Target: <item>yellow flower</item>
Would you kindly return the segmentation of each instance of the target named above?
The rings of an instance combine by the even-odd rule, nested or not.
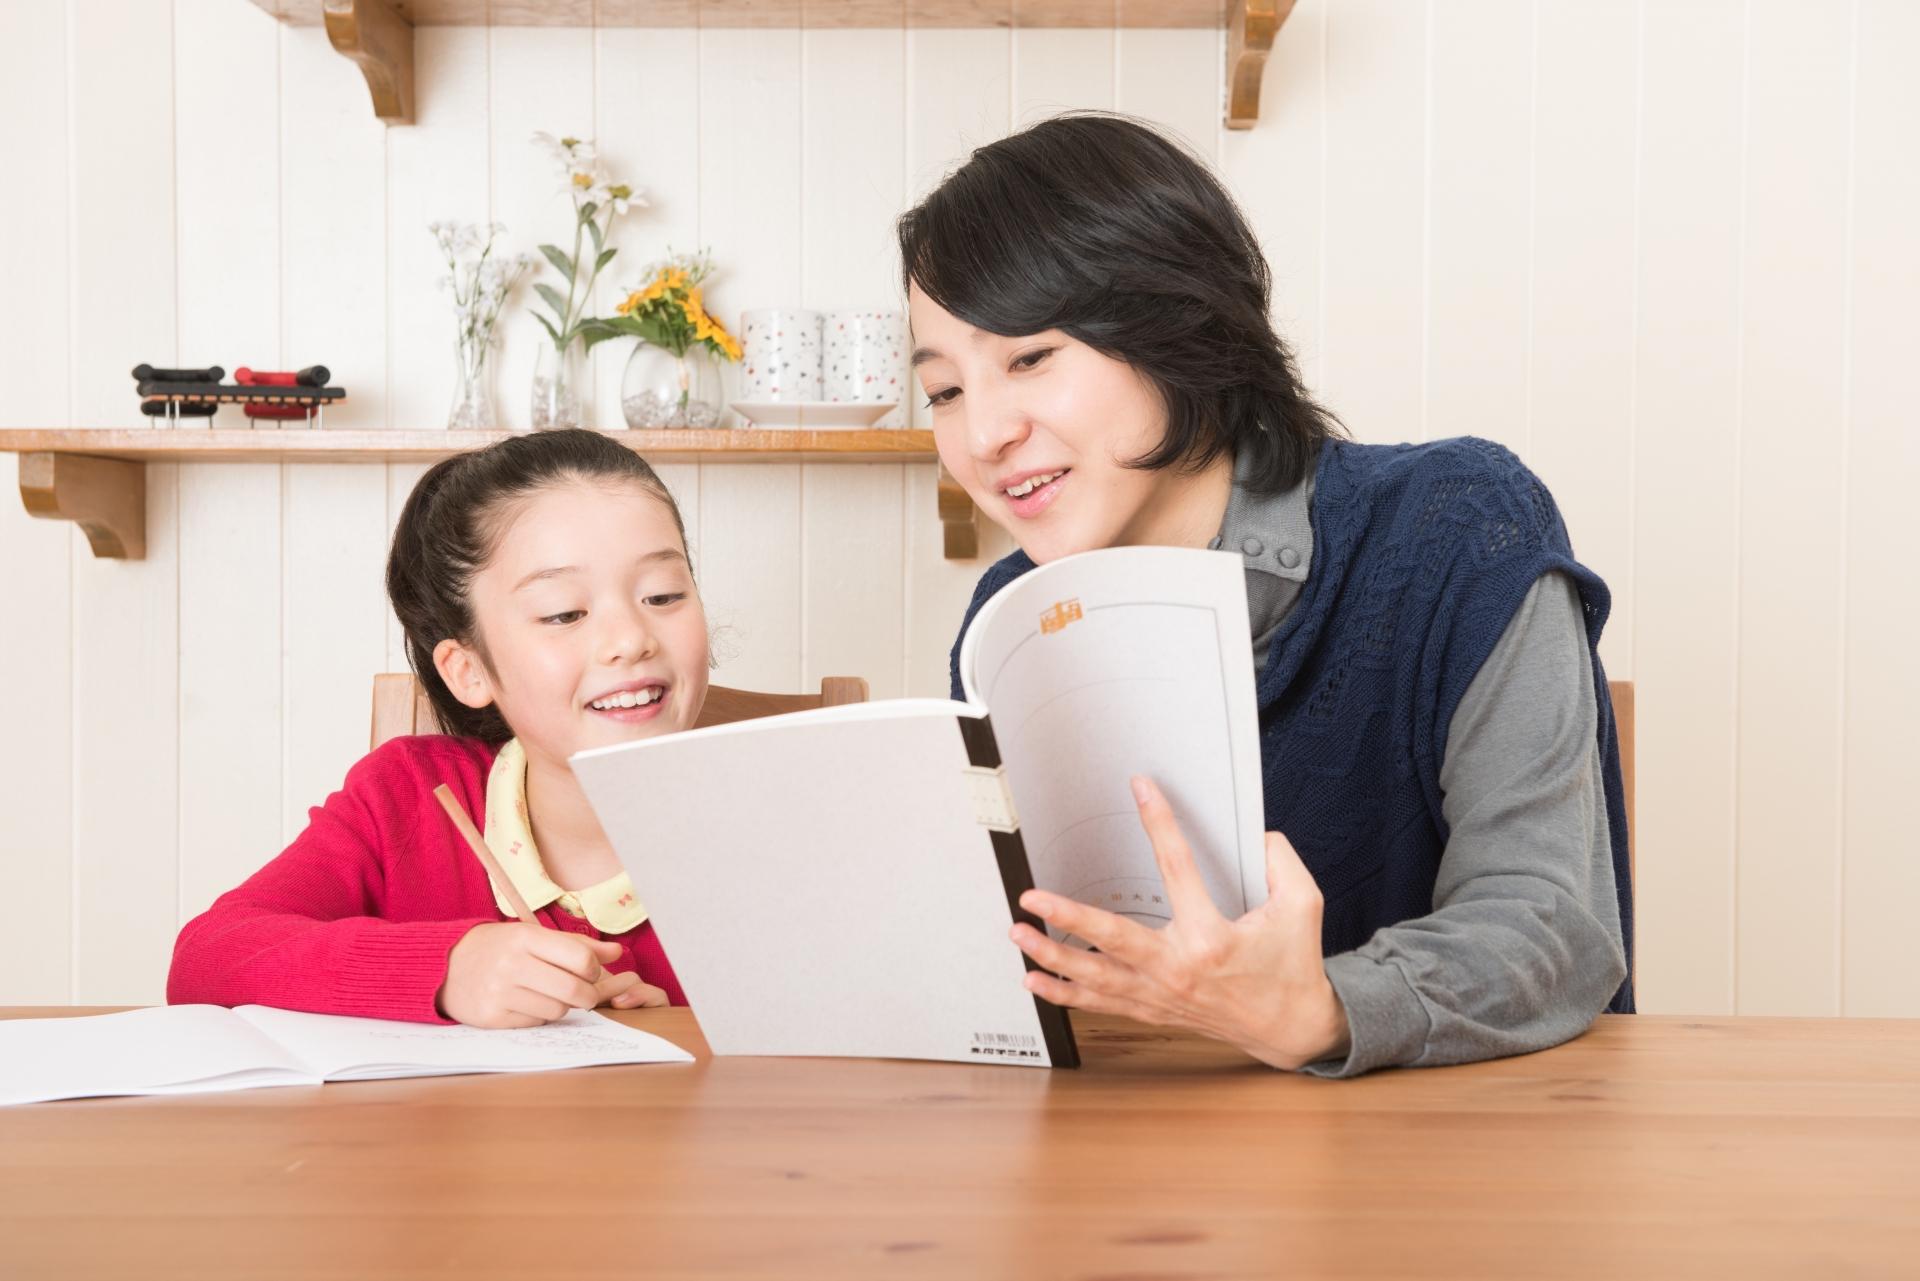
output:
[[[626,315],[649,300],[638,291],[632,293],[623,301],[616,306],[616,314]]]
[[[707,339],[716,344],[729,360],[738,361],[741,357],[741,349],[739,344],[720,322],[703,313],[701,323],[696,326],[696,339]]]
[[[589,172],[576,172],[571,175],[571,181],[574,186],[583,189],[590,188],[593,184],[593,175]]]

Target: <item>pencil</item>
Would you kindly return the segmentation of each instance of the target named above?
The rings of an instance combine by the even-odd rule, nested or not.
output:
[[[443,784],[435,787],[434,794],[506,900],[513,908],[519,920],[530,925],[540,925],[514,884],[497,862],[492,853],[448,787]]]

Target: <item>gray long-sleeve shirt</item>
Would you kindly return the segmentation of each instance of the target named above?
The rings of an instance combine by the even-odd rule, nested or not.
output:
[[[1327,958],[1327,973],[1346,1010],[1352,1047],[1344,1060],[1326,1060],[1305,1069],[1321,1076],[1351,1076],[1384,1066],[1433,1066],[1542,1050],[1581,1033],[1607,1005],[1626,974],[1600,756],[1592,665],[1578,591],[1569,577],[1555,571],[1535,582],[1454,711],[1441,768],[1442,812],[1451,833],[1439,867],[1431,915],[1381,929],[1359,949]],[[1291,611],[1310,571],[1312,475],[1282,495],[1258,495],[1236,484],[1219,534],[1211,546],[1239,551],[1245,559],[1256,671],[1264,664],[1273,634]]]

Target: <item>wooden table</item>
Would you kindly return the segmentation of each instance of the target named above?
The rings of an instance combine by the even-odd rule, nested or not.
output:
[[[692,1017],[678,1009],[618,1016],[693,1049],[698,1064],[349,1084],[164,1099],[97,1100],[0,1109],[0,1276],[335,1277],[594,1275],[768,1277],[1809,1277],[1920,1275],[1920,1021],[1604,1017],[1588,1036],[1548,1053],[1480,1065],[1326,1082],[1270,1072],[1217,1045],[1104,1019],[1077,1018],[1087,1066],[1077,1072],[891,1062],[709,1058]]]

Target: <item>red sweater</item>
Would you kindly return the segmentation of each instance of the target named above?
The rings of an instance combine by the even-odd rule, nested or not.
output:
[[[486,782],[497,748],[476,740],[428,735],[393,739],[351,768],[343,787],[310,813],[309,826],[286,850],[184,927],[176,942],[168,983],[169,1003],[260,1004],[295,1010],[445,1024],[434,1006],[452,948],[472,927],[502,919],[485,871],[432,795],[435,785],[446,783],[479,827],[484,821]],[[612,938],[623,950],[609,971],[638,971],[643,980],[664,989],[676,1006],[687,1003],[649,921]],[[535,914],[547,926],[600,939],[593,925],[553,905]]]

